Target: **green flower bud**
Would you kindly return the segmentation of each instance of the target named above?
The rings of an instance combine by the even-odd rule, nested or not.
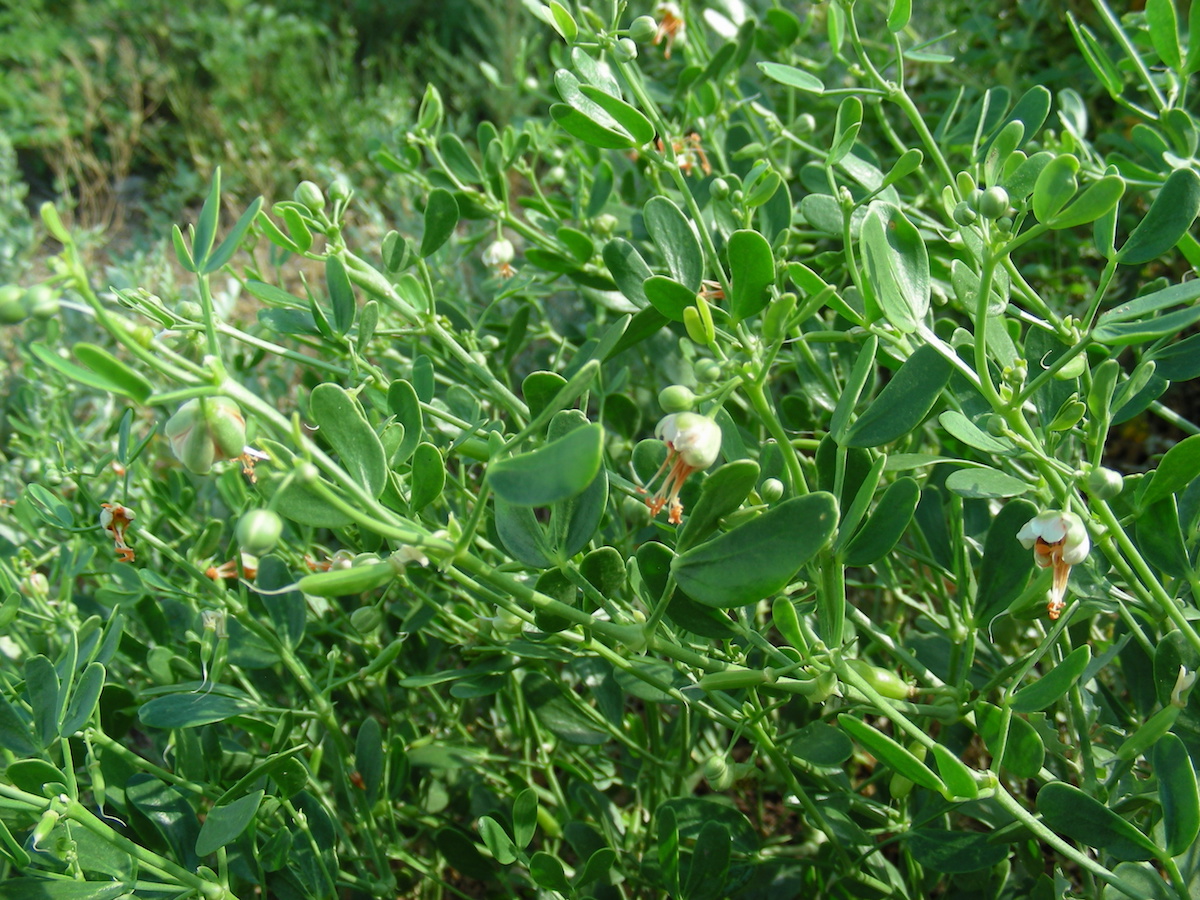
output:
[[[706,358],[706,359],[697,360],[693,367],[694,374],[698,381],[708,383],[717,381],[721,376],[721,365],[715,360]]]
[[[0,324],[17,324],[25,320],[28,316],[28,312],[21,300],[25,292],[17,285],[6,285],[0,288]]]
[[[976,212],[971,207],[967,200],[961,200],[954,208],[952,216],[954,221],[961,226],[968,226],[974,223],[978,217]]]
[[[1090,495],[1101,500],[1109,500],[1118,496],[1123,488],[1123,479],[1120,473],[1112,469],[1104,467],[1095,467],[1088,475],[1085,482],[1086,489]]]
[[[329,189],[329,195],[332,200],[336,202],[344,202],[349,200],[352,193],[352,189],[348,180],[342,176],[337,176],[331,183]]]
[[[351,626],[358,632],[365,635],[375,630],[383,623],[383,613],[376,606],[366,606],[354,610],[350,617]]]
[[[814,116],[809,113],[803,113],[797,119],[795,125],[795,131],[800,134],[810,133],[815,131],[817,123]]]
[[[58,292],[48,285],[42,284],[33,287],[26,291],[21,301],[29,314],[40,319],[48,319],[57,315],[60,307],[58,296]]]
[[[632,40],[628,38],[621,38],[617,42],[614,48],[614,54],[621,62],[629,62],[637,58],[638,54],[638,48],[636,43]]]
[[[325,207],[325,198],[320,188],[314,183],[310,181],[302,181],[294,191],[293,197],[296,201],[304,206],[312,213],[319,213]]]
[[[989,219],[995,219],[1006,214],[1010,204],[1008,192],[1003,187],[993,186],[984,191],[980,197],[978,206],[980,214]]]
[[[639,43],[644,43],[653,39],[657,32],[658,28],[658,24],[653,17],[647,15],[643,15],[636,18],[631,24],[628,31],[629,37],[633,40]]]
[[[660,391],[658,398],[660,406],[665,413],[688,412],[694,407],[696,399],[695,394],[687,386],[675,384],[667,387]]]
[[[609,237],[614,233],[619,222],[616,216],[609,213],[597,215],[593,221],[593,227],[598,236]]]
[[[776,478],[767,478],[759,488],[759,494],[762,500],[766,503],[773,503],[778,501],[782,497],[784,490],[784,486],[781,480]]]
[[[722,201],[728,198],[730,191],[728,183],[724,178],[718,177],[713,179],[709,187],[710,197],[715,200]]]
[[[712,789],[716,791],[726,791],[734,784],[734,773],[724,756],[712,756],[705,763],[703,769],[703,776]]]
[[[255,509],[244,514],[238,522],[236,533],[239,545],[243,551],[256,556],[266,554],[275,547],[282,534],[283,522],[278,514],[268,509]]]

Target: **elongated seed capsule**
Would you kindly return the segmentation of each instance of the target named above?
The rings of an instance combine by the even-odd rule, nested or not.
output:
[[[861,677],[880,694],[886,698],[900,700],[908,699],[911,692],[910,686],[893,671],[872,665],[862,660],[853,658],[846,660],[848,666]]]
[[[782,596],[777,596],[772,603],[772,620],[775,627],[791,646],[799,650],[804,649],[806,645],[804,641],[795,607],[791,600]]]
[[[376,674],[389,666],[398,656],[404,642],[405,638],[401,637],[394,640],[390,643],[366,666],[359,671],[359,675],[365,677]]]
[[[57,824],[61,817],[58,811],[51,809],[47,809],[40,818],[33,832],[31,845],[36,849],[40,849],[40,844],[47,839]]]
[[[768,677],[766,671],[741,668],[732,668],[719,672],[708,673],[699,680],[699,686],[706,691],[713,690],[733,690],[761,685],[768,682]]]
[[[307,575],[301,578],[297,585],[302,592],[321,597],[335,597],[361,593],[382,586],[397,576],[403,569],[403,561],[386,561],[377,563]]]

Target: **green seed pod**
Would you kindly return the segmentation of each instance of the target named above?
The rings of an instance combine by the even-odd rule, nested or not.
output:
[[[689,412],[695,406],[696,398],[691,389],[683,385],[675,384],[662,389],[658,396],[658,402],[665,413]]]
[[[993,186],[984,191],[979,200],[979,213],[989,219],[995,219],[1008,213],[1010,203],[1008,193],[1004,188],[997,186]]]
[[[705,322],[697,307],[688,306],[684,310],[684,322],[686,331],[691,340],[700,345],[705,346],[711,345],[715,339],[715,332],[705,328]],[[697,304],[705,304],[704,299],[697,297]],[[708,323],[711,325],[711,318]]]
[[[223,397],[202,399],[207,425],[217,452],[222,460],[240,456],[244,451],[246,444],[245,421],[238,406],[233,400]]]
[[[166,423],[165,432],[175,455],[190,472],[201,475],[207,474],[211,469],[215,455],[213,443],[203,423],[201,406],[197,398],[184,403]]]
[[[393,580],[403,568],[403,564],[398,567],[387,561],[365,565],[333,570],[307,575],[300,579],[297,586],[302,592],[321,597],[336,597],[359,594],[382,586]]]
[[[295,190],[293,196],[294,200],[304,206],[312,213],[316,214],[323,210],[325,205],[325,198],[320,188],[314,183],[310,181],[302,181]]]
[[[238,542],[242,550],[252,555],[259,556],[267,553],[274,548],[281,536],[283,527],[282,517],[270,509],[255,509],[244,514],[239,521],[236,531]]]
[[[1089,494],[1100,500],[1109,500],[1118,496],[1123,488],[1123,479],[1120,473],[1112,469],[1104,467],[1096,467],[1089,472],[1085,481],[1085,487]]]
[[[759,488],[759,494],[762,500],[766,503],[772,503],[776,502],[783,496],[784,486],[781,480],[776,478],[767,478]]]
[[[899,774],[893,774],[889,784],[889,791],[895,799],[904,799],[910,794],[915,784],[910,780]],[[927,748],[921,743],[914,741],[909,746],[909,750],[920,762],[925,760],[927,753]]]
[[[696,361],[693,366],[693,372],[697,380],[701,382],[708,383],[717,381],[721,376],[722,367],[716,360],[705,358]]]
[[[902,700],[908,699],[911,693],[911,687],[893,671],[872,665],[862,660],[852,658],[846,660],[848,667],[857,674],[882,696],[889,699]]]
[[[52,809],[47,809],[40,818],[32,834],[31,846],[36,849],[41,849],[41,844],[49,837],[61,818],[60,813]]]
[[[710,673],[702,677],[697,684],[705,691],[722,690],[735,690],[765,684],[768,680],[767,672],[760,670],[756,670],[739,667],[731,667],[723,671]]]
[[[639,43],[644,43],[652,40],[657,33],[658,29],[658,24],[655,19],[648,15],[643,15],[634,19],[629,28],[628,32],[629,38]]]

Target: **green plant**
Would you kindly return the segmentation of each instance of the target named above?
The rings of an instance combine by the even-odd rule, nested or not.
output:
[[[653,35],[623,3],[528,5],[561,39],[548,115],[462,135],[447,127],[441,92],[428,87],[411,130],[374,160],[423,202],[418,228],[363,247],[346,225],[355,199],[346,182],[301,185],[293,201],[253,202],[224,230],[219,172],[195,224],[171,234],[178,263],[196,278],[196,301],[173,302],[131,286],[98,295],[72,237],[48,205],[43,223],[64,248],[50,281],[85,319],[27,320],[13,350],[37,376],[13,387],[0,447],[10,460],[0,557],[0,621],[8,628],[0,707],[0,852],[23,886],[58,897],[159,890],[174,896],[560,896],[564,897],[987,896],[1190,897],[1200,876],[1195,768],[1200,428],[1160,402],[1168,383],[1195,379],[1199,284],[1180,275],[1200,262],[1190,230],[1200,205],[1197,147],[1180,23],[1162,2],[1120,21],[1095,0],[1106,39],[1073,22],[1088,70],[1137,122],[1128,145],[1071,89],[963,85],[945,108],[922,108],[915,70],[956,77],[904,0],[878,7],[838,0],[804,21],[783,7],[663,7]],[[1144,474],[1104,472],[1110,426],[1149,409],[1189,432]],[[259,304],[252,322],[219,309],[212,282],[219,273]],[[238,521],[266,510],[286,521],[261,541]],[[281,266],[267,274],[245,250],[266,242]]]

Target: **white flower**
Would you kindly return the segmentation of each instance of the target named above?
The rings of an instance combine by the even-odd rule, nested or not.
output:
[[[1054,574],[1048,609],[1051,620],[1057,619],[1065,605],[1063,598],[1065,594],[1071,566],[1081,563],[1086,557],[1090,549],[1090,542],[1087,531],[1081,519],[1074,513],[1059,511],[1050,511],[1039,514],[1025,524],[1017,534],[1017,538],[1025,548],[1034,550],[1036,564],[1042,568],[1053,567]]]
[[[669,59],[674,43],[682,44],[686,43],[686,24],[681,10],[676,2],[662,2],[657,5],[655,12],[660,18],[659,26],[653,41],[656,46],[665,40],[665,46],[664,57]]]
[[[667,448],[667,458],[646,487],[652,485],[665,470],[666,475],[656,493],[646,500],[653,516],[669,504],[669,521],[674,524],[681,523],[683,507],[677,496],[690,473],[708,468],[717,460],[721,444],[721,432],[715,421],[705,416],[689,412],[667,415],[658,424],[655,431],[656,437],[664,441]]]
[[[511,264],[514,257],[514,248],[511,242],[502,238],[491,243],[484,251],[482,261],[488,267],[495,270],[500,277],[507,278],[515,274],[516,270]]]

